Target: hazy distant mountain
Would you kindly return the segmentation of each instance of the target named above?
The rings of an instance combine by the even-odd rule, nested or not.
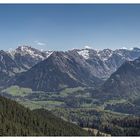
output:
[[[105,78],[105,79],[109,78],[109,76],[119,68],[125,61],[129,60],[133,60],[139,57],[140,57],[140,49],[138,48],[134,48],[130,50],[124,49],[118,49],[114,50],[114,51],[109,49],[99,50],[88,49],[74,50],[77,51],[87,62],[88,63],[90,64],[95,76],[99,77],[100,78]]]

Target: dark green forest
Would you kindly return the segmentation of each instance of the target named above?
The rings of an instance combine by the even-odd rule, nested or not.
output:
[[[42,109],[38,110],[31,111],[28,109],[19,104],[14,101],[12,101],[3,97],[0,97],[0,135],[3,136],[85,136],[89,135],[89,133],[78,126],[68,122],[63,121],[63,120],[58,118],[53,115],[48,111]]]
[[[140,117],[138,116],[130,115],[126,115],[108,111],[102,111],[98,109],[88,109],[83,108],[83,109],[78,108],[60,109],[61,108],[53,110],[54,114],[58,115],[56,116],[67,118],[68,121],[77,123],[80,127],[87,128],[95,129],[99,131],[98,136],[102,136],[101,132],[106,134],[110,134],[112,136],[140,136]]]

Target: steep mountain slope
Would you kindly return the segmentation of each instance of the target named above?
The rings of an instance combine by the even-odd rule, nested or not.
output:
[[[140,95],[140,58],[137,59],[133,61],[126,61],[116,72],[112,74],[110,78],[106,81],[103,87],[103,90],[106,92],[108,92],[112,94],[112,96],[119,96],[123,97],[127,96],[127,97],[131,96],[130,97],[138,95]]]
[[[85,60],[76,53],[74,52],[53,52],[53,54],[45,60],[39,63],[26,72],[20,74],[13,79],[12,79],[10,84],[12,84],[19,85],[19,86],[32,88],[33,90],[52,91],[56,91],[62,89],[66,87],[88,86],[97,86],[103,82],[98,78],[95,77],[90,70],[89,66],[85,63]]]
[[[104,109],[107,110],[111,110],[117,112],[128,114],[134,114],[139,116],[140,114],[140,103],[139,105],[140,99],[140,58],[139,58],[132,61],[127,61],[120,66],[117,71],[113,73],[110,77],[99,89],[93,90],[89,90],[92,96],[92,98],[99,100],[99,104],[102,104]]]
[[[23,70],[20,68],[19,67],[13,59],[5,52],[1,50],[0,53],[0,86],[3,86],[8,79],[12,76],[16,74],[14,73],[17,73]]]
[[[93,71],[94,71],[94,75],[100,78],[106,79],[114,72],[127,60],[133,60],[139,57],[140,57],[140,49],[138,48],[134,48],[130,50],[124,49],[118,49],[114,50],[114,51],[109,49],[99,50],[88,49],[74,50],[77,52],[90,64]]]
[[[39,109],[41,110],[30,111],[29,109],[25,108],[14,101],[12,101],[3,97],[0,97],[0,136],[81,136],[88,135],[88,132],[87,132],[83,130],[79,127],[75,125],[64,121],[54,116],[49,112],[45,110]]]
[[[17,50],[7,52],[2,50],[0,52],[0,87],[3,87],[8,81],[11,77],[16,75],[16,74],[27,70],[31,68],[32,66],[45,59],[53,52],[50,51],[42,52],[36,49],[26,46],[21,46],[16,49]]]

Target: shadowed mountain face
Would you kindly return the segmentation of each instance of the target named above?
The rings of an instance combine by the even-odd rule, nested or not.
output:
[[[20,70],[18,67],[18,66],[15,61],[13,61],[9,55],[5,52],[1,50],[0,53],[0,68],[1,72],[4,72],[8,74],[9,76],[14,74],[15,73]]]
[[[0,83],[1,87],[3,85],[5,85],[5,83],[11,76],[16,75],[14,74],[21,70],[13,59],[5,52],[1,50],[0,53]]]
[[[96,86],[102,83],[102,81],[98,78],[93,75],[89,67],[83,58],[78,55],[77,53],[73,52],[69,53],[68,51],[67,53],[61,52],[54,52],[49,58],[39,63],[26,72],[22,73],[18,76],[17,76],[13,79],[12,80],[12,84],[18,85],[20,86],[32,88],[34,90],[50,91],[54,91],[62,89],[66,87],[88,86]]]
[[[116,72],[111,75],[109,79],[105,82],[102,89],[105,93],[110,93],[109,95],[113,97],[124,97],[135,96],[140,95],[139,90],[140,92],[140,58],[137,59],[133,61],[126,61]],[[108,94],[106,94],[107,97]]]

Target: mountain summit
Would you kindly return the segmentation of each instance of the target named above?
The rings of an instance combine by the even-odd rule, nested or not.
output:
[[[30,68],[39,62],[47,58],[47,57],[53,52],[49,51],[44,52],[37,49],[33,48],[30,46],[19,46],[18,48],[14,50],[9,52],[9,53],[16,63],[21,67],[26,70]]]
[[[102,81],[98,78],[94,76],[91,72],[87,63],[84,63],[85,60],[76,53],[74,52],[53,52],[48,58],[32,67],[31,69],[26,72],[22,73],[13,80],[15,85],[32,88],[34,90],[52,91],[56,91],[67,87],[88,86],[96,86],[100,84],[101,84]]]
[[[117,71],[113,73],[110,77],[104,84],[103,89],[106,93],[110,93],[110,95],[119,97],[131,97],[139,95],[140,87],[140,58],[137,59],[133,61],[127,61],[123,64],[122,65]]]

